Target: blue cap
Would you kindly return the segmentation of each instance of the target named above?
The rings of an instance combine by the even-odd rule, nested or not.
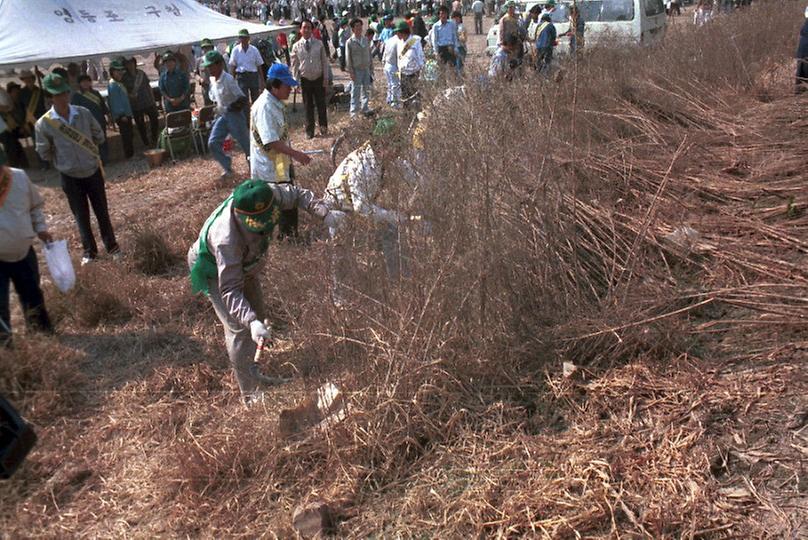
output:
[[[300,84],[293,77],[287,66],[281,63],[273,63],[267,71],[267,79],[277,79],[289,86],[294,87],[298,86]]]

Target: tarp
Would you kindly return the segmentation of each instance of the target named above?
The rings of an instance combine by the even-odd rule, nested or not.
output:
[[[192,0],[0,0],[0,70],[80,61],[85,59],[147,53],[199,42],[204,37],[215,41],[234,38],[240,29],[245,28],[254,36],[259,37],[289,28],[254,24],[229,17],[211,10]]]

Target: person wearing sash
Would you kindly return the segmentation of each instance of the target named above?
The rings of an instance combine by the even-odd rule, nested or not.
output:
[[[243,399],[247,405],[261,397],[261,386],[277,384],[282,380],[263,375],[254,360],[257,345],[271,340],[270,330],[263,321],[266,314],[259,278],[271,237],[283,211],[302,208],[329,225],[329,208],[310,191],[288,184],[275,184],[256,179],[248,179],[237,187],[206,220],[198,238],[190,248],[188,254],[192,292],[206,294],[224,328],[225,346]]]
[[[289,96],[293,88],[299,84],[292,76],[287,65],[275,63],[268,70],[265,90],[261,93],[251,108],[250,136],[250,163],[251,177],[275,184],[294,184],[294,172],[292,168],[292,159],[303,165],[307,164],[312,160],[309,156],[290,147],[289,129],[286,106],[284,102]],[[282,210],[278,226],[281,237],[297,237],[297,208]]]
[[[96,258],[98,251],[90,220],[90,205],[94,211],[103,242],[108,253],[116,260],[120,258],[120,249],[115,237],[108,210],[105,182],[98,145],[105,140],[103,131],[89,110],[83,107],[70,104],[70,87],[62,76],[52,73],[43,78],[43,88],[51,97],[53,105],[36,123],[36,150],[41,158],[52,163],[61,174],[61,184],[78,227],[83,249],[82,265],[92,262]]]
[[[398,65],[400,77],[401,91],[401,97],[407,107],[409,104],[409,99],[416,95],[417,89],[417,84],[420,73],[425,64],[425,59],[421,43],[421,38],[417,36],[410,36],[410,29],[406,22],[400,21],[395,28],[398,39],[397,46]]]
[[[34,73],[27,69],[20,72],[20,79],[23,84],[19,96],[19,102],[25,116],[25,121],[20,127],[20,133],[24,138],[35,137],[34,125],[41,116],[46,111],[44,95],[41,89],[35,84],[36,80]],[[40,163],[42,170],[48,169],[48,163]]]
[[[104,97],[97,91],[92,88],[92,81],[89,75],[84,74],[79,76],[78,80],[79,86],[79,91],[74,94],[71,99],[71,104],[81,106],[89,110],[100,126],[106,138],[107,119],[108,111]],[[108,143],[106,139],[99,146],[99,151],[102,162],[105,166],[108,159]]]
[[[208,69],[204,64],[205,59],[208,52],[214,51],[214,46],[212,41],[207,38],[201,39],[200,48],[202,53],[196,61],[196,64],[194,72],[197,82],[200,86],[204,104],[206,106],[213,104],[209,95],[210,89],[210,77],[211,75]]]
[[[128,159],[134,155],[133,140],[132,111],[128,95],[126,89],[122,83],[122,79],[126,69],[124,63],[124,59],[121,57],[112,60],[110,64],[110,72],[111,78],[108,84],[108,101],[110,113],[113,122],[117,124],[119,130],[125,158]]]
[[[122,81],[127,90],[132,110],[133,118],[143,145],[148,148],[156,146],[158,142],[159,132],[159,115],[149,78],[143,70],[137,68],[136,58],[132,57],[125,62],[126,70]],[[151,139],[147,133],[144,117],[148,117]]]
[[[32,245],[37,236],[43,242],[52,242],[43,211],[44,201],[23,170],[9,167],[7,163],[7,156],[0,145],[0,349],[11,345],[10,292],[10,282],[13,284],[19,298],[26,324],[29,328],[52,334],[53,328],[45,307],[44,298],[40,285],[40,277],[36,253]]]

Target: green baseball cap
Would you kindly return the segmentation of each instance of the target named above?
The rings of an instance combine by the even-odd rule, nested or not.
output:
[[[250,35],[247,29],[242,29],[238,32],[238,36],[239,38],[244,37],[250,37]]]
[[[395,25],[394,30],[396,32],[404,32],[408,33],[411,31],[409,25],[404,21],[400,21]]]
[[[118,70],[123,71],[126,69],[125,64],[125,59],[122,57],[117,57],[112,59],[109,66],[111,70]]]
[[[241,222],[250,232],[263,233],[271,232],[279,218],[280,210],[274,199],[274,194],[268,183],[258,179],[248,179],[235,188],[233,195],[233,206],[234,212]]]
[[[223,63],[224,59],[221,53],[215,50],[211,50],[206,52],[203,58],[203,62],[202,63],[203,67],[208,67],[219,62]]]
[[[556,5],[556,4],[555,0],[547,0],[546,4],[544,5],[552,7]]]
[[[176,61],[176,58],[173,52],[169,50],[165,52],[162,56],[163,63],[164,62],[168,62],[166,61],[172,60]]]
[[[0,145],[0,166],[4,166],[7,162],[7,156],[4,149],[2,145]]]
[[[371,135],[376,136],[384,136],[390,134],[396,126],[396,122],[394,118],[389,117],[385,117],[378,120],[375,125]]]
[[[340,21],[340,26],[342,26],[347,25],[349,21],[348,18],[342,18]]]
[[[42,81],[42,86],[47,93],[51,95],[59,95],[70,91],[71,89],[66,79],[60,75],[53,73],[49,73]]]
[[[213,43],[210,39],[206,38],[205,38],[201,40],[201,45],[200,43],[201,48],[205,48],[207,47],[212,48],[214,47]]]

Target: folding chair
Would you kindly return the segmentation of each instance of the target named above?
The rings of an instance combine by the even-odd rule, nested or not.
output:
[[[176,161],[175,153],[174,149],[176,145],[179,148],[191,146],[195,152],[199,153],[193,133],[192,122],[192,112],[188,109],[178,111],[165,114],[165,126],[161,137],[162,141],[169,151],[172,161]]]
[[[214,119],[216,105],[209,105],[201,108],[199,111],[197,119],[197,124],[194,128],[194,136],[199,142],[200,153],[208,152],[207,143],[212,127],[212,123]]]

